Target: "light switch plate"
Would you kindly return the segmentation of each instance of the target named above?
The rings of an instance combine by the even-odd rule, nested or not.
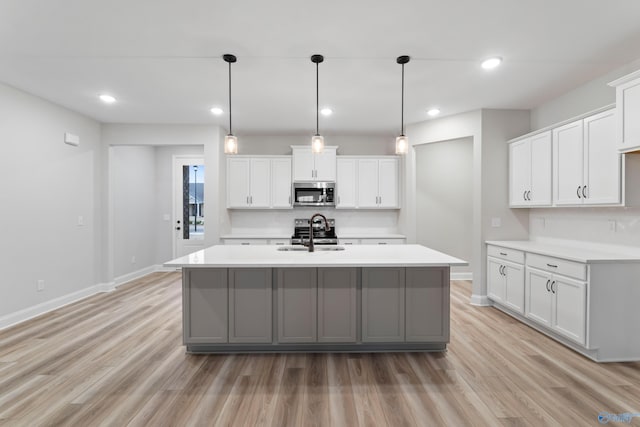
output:
[[[166,221],[170,221],[170,214],[164,214],[163,216],[163,220]]]
[[[495,228],[497,228],[501,227],[501,218],[499,217],[493,217],[491,220],[491,226]]]

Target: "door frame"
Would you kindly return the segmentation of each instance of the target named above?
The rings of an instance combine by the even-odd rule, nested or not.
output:
[[[185,154],[175,155],[172,155],[172,219],[171,217],[172,225],[172,253],[174,259],[178,257],[177,250],[177,235],[175,231],[177,216],[176,208],[177,204],[177,193],[179,189],[177,187],[177,170],[176,165],[177,161],[181,160],[198,159],[199,164],[205,165],[205,159],[204,154],[200,155],[196,154]],[[206,234],[206,227],[205,232]]]

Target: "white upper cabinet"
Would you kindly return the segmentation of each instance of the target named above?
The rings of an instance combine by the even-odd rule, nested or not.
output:
[[[234,156],[227,158],[227,208],[262,208],[291,208],[291,157],[276,157],[266,156],[246,157]]]
[[[616,88],[616,103],[618,111],[616,122],[616,142],[620,151],[625,152],[640,150],[640,70],[608,84]]]
[[[336,159],[337,147],[333,147],[325,146],[322,153],[313,153],[310,146],[292,146],[293,168],[293,181],[336,181]]]
[[[336,178],[337,191],[336,208],[353,208],[357,207],[357,194],[356,187],[357,177],[356,173],[357,169],[357,160],[353,158],[337,158],[337,180]]]
[[[388,209],[399,209],[399,158],[395,156],[369,156],[365,157],[349,156],[338,156],[337,167],[337,208]]]
[[[522,140],[511,143],[509,147],[509,161],[510,207],[551,206],[551,132],[547,131]]]
[[[399,159],[394,158],[392,159],[383,159],[379,160],[378,169],[378,180],[379,208],[399,208],[399,190],[398,186],[399,166]]]
[[[584,152],[585,160],[584,193],[583,204],[621,204],[621,156],[615,149],[615,110],[610,110],[584,119]]]
[[[554,195],[554,205],[615,205],[621,203],[621,159],[615,145],[615,110],[609,110],[568,124],[553,130]]]
[[[292,162],[290,157],[284,157],[271,159],[271,207],[276,208],[292,208]]]

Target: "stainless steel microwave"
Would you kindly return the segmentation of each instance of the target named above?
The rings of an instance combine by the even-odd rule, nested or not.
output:
[[[335,182],[296,182],[293,184],[294,206],[335,206]]]

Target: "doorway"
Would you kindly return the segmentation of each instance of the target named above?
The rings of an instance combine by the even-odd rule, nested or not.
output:
[[[417,243],[465,260],[472,260],[473,239],[473,137],[424,144],[415,146],[416,160],[416,221]],[[471,280],[472,265],[464,267],[453,267],[451,271],[453,279],[464,280]]]
[[[174,182],[174,207],[173,214],[174,236],[174,257],[180,257],[205,248],[205,239],[206,227],[205,214],[206,210],[205,203],[205,171],[204,158],[200,156],[174,156],[174,166],[173,170]]]

